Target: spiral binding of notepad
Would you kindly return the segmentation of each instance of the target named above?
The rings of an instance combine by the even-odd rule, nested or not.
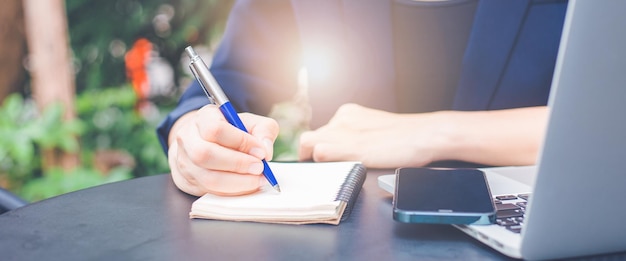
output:
[[[356,164],[350,172],[341,187],[341,189],[336,196],[336,200],[340,200],[346,202],[347,204],[346,208],[342,214],[341,221],[345,221],[349,216],[359,194],[367,175],[366,174],[367,170],[365,166],[361,164]]]

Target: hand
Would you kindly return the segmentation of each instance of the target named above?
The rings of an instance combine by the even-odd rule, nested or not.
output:
[[[198,110],[187,114],[180,118],[173,127],[170,133],[170,144],[168,152],[168,161],[171,171],[173,180],[177,187],[186,193],[198,196],[208,193],[220,195],[239,195],[251,193],[257,191],[266,181],[262,174],[263,168],[262,159],[270,160],[273,153],[273,144],[278,134],[279,128],[277,122],[272,119],[248,113],[238,114],[249,132],[244,132],[227,122],[217,106],[213,105],[208,105]]]
[[[438,136],[436,118],[429,114],[396,114],[367,108],[354,104],[347,104],[340,107],[328,124],[314,131],[303,133],[300,138],[299,155],[300,160],[329,161],[336,161],[349,160],[360,161],[366,166],[376,168],[395,168],[401,166],[423,166],[434,160],[433,150],[437,145]]]
[[[544,135],[547,120],[548,110],[546,106],[519,108],[488,111],[442,111],[425,113],[403,114],[391,113],[367,108],[353,104],[347,104],[340,107],[328,124],[314,131],[306,132],[301,135],[299,155],[300,160],[329,161],[338,161],[349,160],[360,161],[368,167],[377,168],[420,167],[436,161],[455,160],[494,166],[529,165],[534,164]]]

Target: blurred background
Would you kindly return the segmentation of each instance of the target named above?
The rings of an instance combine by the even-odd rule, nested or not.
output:
[[[0,13],[0,186],[32,202],[79,189],[115,181],[169,172],[166,159],[155,134],[156,125],[175,105],[181,93],[192,79],[183,56],[184,47],[191,45],[207,60],[219,42],[233,0],[4,0]],[[278,141],[276,150],[277,154],[290,150],[289,146]]]

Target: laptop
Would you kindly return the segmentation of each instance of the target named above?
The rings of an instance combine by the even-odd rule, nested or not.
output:
[[[484,169],[498,207],[498,224],[485,226],[471,225],[455,225],[462,231],[510,257],[529,259],[544,259],[565,258],[626,251],[626,207],[623,202],[626,192],[626,13],[626,1],[620,0],[591,1],[587,0],[570,0],[567,11],[549,100],[550,116],[542,148],[536,166],[489,168]],[[394,175],[379,176],[378,185],[392,194],[395,180]]]

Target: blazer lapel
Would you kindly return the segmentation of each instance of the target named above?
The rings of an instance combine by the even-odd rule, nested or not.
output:
[[[484,110],[489,109],[489,105],[492,98],[498,90],[500,80],[506,70],[510,55],[515,46],[516,40],[529,6],[529,0],[517,1],[486,0],[479,3],[472,31],[463,62],[463,66],[454,103],[454,109],[461,110]]]

